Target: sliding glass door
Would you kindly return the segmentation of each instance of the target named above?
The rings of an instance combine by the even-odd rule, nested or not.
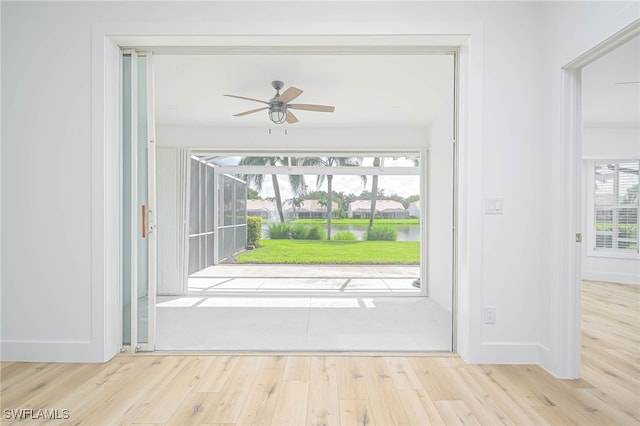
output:
[[[156,245],[155,220],[156,203],[155,198],[155,147],[153,99],[153,56],[147,52],[124,51],[122,58],[122,145],[121,149],[122,165],[122,214],[121,218],[122,228],[122,325],[123,347],[126,351],[153,350],[155,337]]]

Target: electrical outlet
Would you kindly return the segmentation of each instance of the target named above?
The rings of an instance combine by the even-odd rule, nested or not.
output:
[[[485,307],[484,308],[484,321],[482,321],[486,324],[495,324],[496,320],[496,308],[492,306],[487,306]]]

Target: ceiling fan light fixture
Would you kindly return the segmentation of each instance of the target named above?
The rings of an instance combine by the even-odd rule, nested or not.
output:
[[[269,116],[272,122],[276,124],[283,124],[286,120],[287,117],[286,108],[271,107],[270,109],[269,107]]]

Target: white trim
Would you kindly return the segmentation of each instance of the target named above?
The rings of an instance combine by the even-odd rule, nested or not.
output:
[[[428,269],[430,253],[428,226],[426,221],[429,201],[429,170],[431,166],[429,162],[429,150],[425,149],[420,152],[419,162],[420,171],[420,210],[420,274],[420,294],[423,296],[429,296],[429,282]],[[451,352],[455,351],[452,345]]]
[[[399,40],[410,39],[412,45],[460,47],[460,104],[458,142],[460,146],[459,186],[460,190],[456,204],[459,210],[457,233],[456,257],[459,261],[456,276],[458,280],[454,289],[459,307],[455,330],[459,353],[472,363],[481,347],[480,305],[472,302],[481,299],[481,285],[477,282],[482,275],[481,245],[482,229],[482,217],[479,211],[471,217],[471,205],[479,205],[482,190],[482,86],[483,26],[478,22],[420,23],[379,23],[377,34],[368,34],[371,23],[367,22],[365,27],[350,25],[348,31],[338,31],[331,40],[337,45],[353,45],[355,38],[365,45],[371,43],[397,45]],[[109,202],[100,197],[107,185],[105,169],[119,165],[110,163],[102,164],[106,159],[101,154],[107,141],[103,134],[105,127],[104,118],[105,92],[116,88],[104,87],[104,77],[118,72],[117,67],[108,67],[104,59],[106,38],[116,39],[120,35],[147,36],[153,34],[165,34],[169,36],[211,35],[211,28],[216,28],[216,34],[238,35],[245,31],[261,35],[244,38],[244,45],[254,45],[258,41],[272,41],[271,32],[279,31],[278,39],[309,43],[310,37],[327,32],[326,26],[306,23],[275,28],[268,25],[246,27],[222,23],[211,25],[203,23],[112,23],[93,25],[92,76],[94,87],[92,94],[92,189],[93,199],[91,213],[93,228],[91,241],[92,253],[92,265],[104,265],[104,251],[118,250],[115,246],[105,246],[108,235],[118,230],[106,228],[103,213],[114,208]],[[92,288],[103,289],[109,285],[97,268],[92,268]],[[101,310],[94,310],[92,319],[102,325],[106,319]],[[110,337],[100,333],[93,336],[96,345],[102,345]],[[229,36],[212,36],[218,40],[228,42]],[[112,304],[104,309],[117,310],[119,306]],[[115,354],[105,352],[105,360]],[[175,39],[178,44],[186,39],[180,37]],[[105,303],[99,296],[95,301]],[[469,70],[473,69],[473,79]],[[325,35],[323,45],[327,44]]]
[[[457,169],[456,193],[454,202],[456,203],[454,231],[457,239],[454,260],[454,318],[455,324],[454,343],[458,353],[469,363],[476,363],[482,361],[482,312],[481,305],[478,301],[482,300],[482,251],[483,223],[482,210],[471,207],[482,205],[483,149],[483,90],[484,70],[483,63],[484,51],[483,26],[478,24],[474,29],[465,44],[460,45],[459,87],[458,130],[456,139]]]
[[[599,59],[608,53],[623,45],[640,34],[640,21],[636,19],[636,20],[620,30],[608,38],[602,41],[586,52],[568,63],[562,68],[569,70],[579,70]]]
[[[584,155],[582,160],[595,161],[617,161],[619,162],[633,160],[638,160],[638,156],[636,155],[628,155],[618,156],[617,155],[616,160],[611,160],[611,157],[606,155]]]
[[[482,364],[539,364],[539,353],[541,346],[536,342],[491,342],[484,341],[482,345],[482,350],[475,362]]]
[[[137,55],[134,50],[133,52],[128,52],[131,56],[131,66],[130,70],[131,76],[130,86],[131,108],[131,132],[130,136],[131,144],[131,169],[130,173],[131,179],[131,233],[130,237],[131,251],[130,306],[130,343],[129,350],[135,352],[138,344],[138,266],[138,237],[141,231],[140,225],[140,212],[138,202],[138,111],[138,70]]]
[[[606,271],[607,272],[597,271],[590,271],[586,272],[583,272],[583,280],[593,281],[612,282],[618,284],[636,285],[640,285],[640,275],[638,274],[622,273]]]
[[[90,293],[92,313],[90,323],[92,350],[87,352],[83,350],[69,349],[68,353],[81,358],[77,361],[103,362],[110,359],[120,350],[122,341],[121,279],[120,248],[121,243],[120,234],[120,137],[121,99],[120,76],[121,68],[119,47],[104,34],[94,30],[92,34],[91,47],[92,78],[91,83],[91,202],[90,206],[91,224],[90,236],[91,268],[91,280]],[[15,352],[24,354],[19,360],[33,359],[33,354],[46,354],[46,361],[54,360],[59,351],[60,361],[71,360],[55,347],[50,351],[44,348],[33,351],[31,343],[26,342],[24,348]],[[3,341],[3,357],[14,350],[6,348]]]
[[[425,22],[417,23],[418,28],[408,28],[407,23],[380,23],[378,33],[372,34],[368,24],[366,31],[357,30],[355,23],[350,26],[350,31],[342,31],[338,34],[326,34],[325,26],[316,24],[317,29],[311,28],[307,22],[303,24],[301,30],[293,29],[294,22],[284,28],[277,28],[278,34],[273,34],[273,29],[267,24],[268,30],[264,31],[255,28],[252,32],[260,35],[251,35],[232,25],[224,29],[220,22],[215,24],[216,33],[212,34],[211,25],[205,23],[195,22],[180,29],[175,26],[160,31],[157,24],[149,23],[139,23],[133,27],[124,23],[109,25],[111,32],[105,30],[104,34],[126,34],[124,35],[110,35],[111,39],[120,46],[156,50],[161,53],[175,53],[176,48],[182,51],[186,48],[188,53],[197,53],[212,54],[212,49],[221,54],[265,54],[272,52],[279,54],[307,54],[309,47],[313,47],[315,52],[331,54],[339,52],[371,53],[375,51],[398,51],[402,54],[413,53],[426,48],[436,48],[449,51],[465,43],[476,24],[467,22]],[[398,50],[398,46],[402,46],[402,50]]]
[[[558,288],[559,298],[553,307],[558,311],[559,321],[565,327],[558,327],[557,362],[559,371],[563,371],[563,378],[576,378],[580,377],[581,307],[581,243],[576,243],[575,234],[582,231],[581,218],[582,159],[581,150],[581,93],[580,70],[562,69],[562,86],[564,110],[562,116],[564,145],[563,150],[564,164],[561,181],[563,182],[561,203],[560,254],[567,259],[560,266],[560,283],[564,283]]]
[[[12,340],[2,340],[2,361],[36,362],[87,362],[87,360],[96,359],[96,352],[93,341],[48,341],[32,340],[28,341]],[[46,354],[46,359],[43,361],[43,354]]]
[[[374,175],[409,176],[418,176],[420,173],[420,167],[387,167],[383,169],[376,167],[361,167],[363,166],[349,167],[321,166],[262,166],[239,165],[235,166],[217,166],[221,173],[228,174],[267,174],[290,175],[332,175],[336,176],[347,175],[366,175],[370,176]]]
[[[594,250],[591,244],[586,249],[585,255],[588,257],[609,258],[617,259],[621,259],[636,260],[640,259],[640,253],[634,252],[617,251],[614,249],[610,250]],[[593,241],[593,232],[590,232],[589,245]],[[593,225],[593,220],[592,218],[590,224]],[[589,222],[586,224],[589,225]],[[592,229],[589,230],[592,231]]]
[[[194,148],[190,150],[190,156],[199,161],[200,157],[229,156],[269,156],[292,157],[320,157],[324,155],[328,152],[334,153],[338,156],[345,157],[356,157],[361,156],[364,152],[369,157],[402,157],[415,156],[419,155],[421,148],[408,148],[405,150],[391,150],[369,149],[344,149],[330,147],[320,150],[316,149],[310,150],[301,149],[293,150],[289,149],[287,150],[275,149],[267,150],[247,148],[241,148],[233,150],[225,149],[214,149]],[[288,167],[286,166],[276,166],[279,167]]]

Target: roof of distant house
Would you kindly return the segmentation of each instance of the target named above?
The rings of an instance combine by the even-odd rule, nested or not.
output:
[[[247,199],[247,203],[246,210],[261,210],[270,212],[275,210],[275,206],[273,201],[269,200],[263,200]]]
[[[304,200],[300,206],[300,207],[296,209],[300,212],[326,212],[326,207],[321,205],[319,200]],[[289,200],[285,203],[287,211],[288,210],[292,209],[291,201]],[[332,203],[332,210],[338,209],[338,203],[334,201]]]
[[[393,200],[376,200],[376,211],[382,212],[384,211],[405,210],[404,206],[400,202]],[[351,202],[350,207],[351,211],[371,211],[371,200],[355,200]]]

